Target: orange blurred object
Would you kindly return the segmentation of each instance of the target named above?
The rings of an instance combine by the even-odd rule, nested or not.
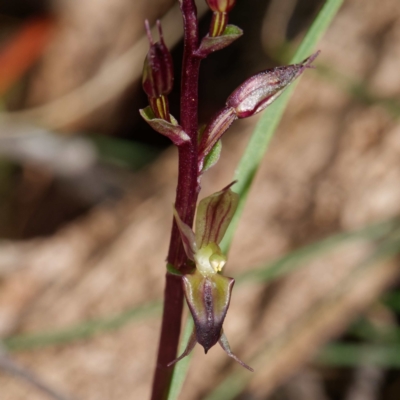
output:
[[[54,25],[54,19],[47,17],[36,17],[25,22],[18,32],[6,43],[0,49],[0,96],[4,95],[26,72],[37,60],[43,52],[44,48],[48,43],[52,33]]]

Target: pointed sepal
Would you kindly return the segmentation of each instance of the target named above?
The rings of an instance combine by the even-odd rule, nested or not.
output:
[[[195,255],[197,252],[197,247],[196,242],[195,235],[190,227],[182,221],[177,211],[174,206],[173,211],[175,220],[179,230],[185,251],[188,258],[193,261],[195,260]]]
[[[220,338],[218,342],[223,349],[228,355],[228,356],[232,358],[236,361],[242,366],[252,372],[255,370],[246,364],[235,355],[232,352],[228,341],[223,331],[222,332]]]
[[[198,248],[204,247],[211,243],[219,244],[221,241],[232,219],[237,207],[239,199],[239,195],[235,193],[229,188],[236,182],[233,182],[221,191],[216,193],[201,200],[198,206],[196,218],[196,241]]]
[[[167,365],[168,368],[184,358],[185,357],[189,355],[195,346],[197,342],[195,329],[194,328],[191,335],[189,338],[188,343],[185,350],[184,351],[181,355]]]
[[[208,33],[202,40],[199,48],[195,54],[201,57],[206,57],[211,53],[222,49],[228,46],[243,35],[243,30],[238,27],[234,25],[227,25],[221,35],[216,36],[212,36]]]
[[[161,134],[169,138],[175,145],[179,146],[190,141],[190,137],[186,134],[182,128],[178,123],[174,117],[170,114],[171,123],[164,119],[157,118],[154,113],[152,108],[149,106],[144,109],[139,110],[140,114],[145,121],[156,131]]]
[[[183,287],[186,299],[195,323],[196,338],[198,343],[202,345],[206,353],[213,346],[217,343],[221,336],[222,326],[229,306],[234,279],[226,277],[216,274],[211,277],[204,277],[198,270],[193,274],[183,276]]]

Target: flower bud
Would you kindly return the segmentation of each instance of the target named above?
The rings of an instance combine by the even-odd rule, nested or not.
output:
[[[263,110],[277,98],[289,84],[293,82],[305,69],[310,67],[312,62],[320,52],[318,52],[298,64],[278,67],[264,71],[248,79],[231,94],[228,99],[226,105],[233,108],[238,118],[243,118],[251,116]]]
[[[227,12],[231,11],[234,6],[236,2],[236,0],[206,0],[207,3],[211,10],[215,12]]]
[[[222,35],[227,25],[228,19],[228,13],[234,6],[237,0],[206,0],[208,5],[213,12],[213,15],[209,33],[210,37],[216,37]]]
[[[168,102],[165,96],[171,92],[173,85],[173,67],[172,58],[170,53],[164,42],[160,22],[157,22],[160,40],[159,42],[154,42],[152,38],[148,21],[146,21],[146,30],[150,44],[150,48],[144,62],[142,81],[143,89],[147,95],[151,106],[156,116],[169,121],[169,111]]]
[[[228,21],[228,14],[224,12],[214,12],[213,15],[210,27],[209,34],[210,37],[217,37],[222,35],[227,25]]]

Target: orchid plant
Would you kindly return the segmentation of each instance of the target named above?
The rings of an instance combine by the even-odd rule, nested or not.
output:
[[[198,19],[194,0],[179,0],[183,18],[184,44],[181,86],[180,117],[176,118],[169,113],[168,97],[173,85],[174,78],[172,58],[164,41],[160,22],[157,22],[159,40],[154,42],[147,20],[145,25],[150,44],[150,48],[144,63],[142,84],[150,105],[140,111],[141,116],[157,132],[168,137],[179,149],[179,171],[173,221],[167,263],[166,282],[162,325],[157,364],[153,384],[152,400],[166,399],[171,381],[174,364],[190,353],[196,343],[201,344],[206,352],[218,342],[229,356],[251,371],[253,370],[232,353],[222,326],[229,307],[234,279],[223,276],[221,272],[227,260],[219,245],[234,214],[238,203],[238,195],[231,190],[232,183],[220,191],[202,200],[196,208],[202,175],[218,161],[222,149],[221,138],[236,119],[249,117],[260,112],[270,105],[310,65],[319,53],[314,54],[300,63],[266,70],[249,78],[229,96],[224,107],[218,111],[204,129],[198,129],[198,98],[199,70],[201,61],[213,52],[223,49],[239,38],[243,33],[241,29],[233,25],[228,25],[228,16],[237,0],[205,0],[213,13],[208,35],[200,40],[198,32]],[[186,348],[182,355],[176,359],[179,338],[184,297],[188,304],[195,326]],[[191,229],[196,214],[195,234]]]

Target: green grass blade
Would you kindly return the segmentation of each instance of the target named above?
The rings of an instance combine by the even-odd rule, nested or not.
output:
[[[189,355],[177,363],[175,367],[173,375],[170,389],[168,397],[168,400],[177,400],[183,386],[189,366],[191,355]],[[193,319],[189,316],[182,336],[182,337],[178,353],[179,355],[183,353],[185,349],[189,339],[194,327]]]
[[[207,396],[204,400],[221,400],[219,399],[229,400],[234,399],[241,394],[249,382],[250,378],[247,374],[240,370],[236,370],[230,374],[228,379],[223,380],[221,384],[217,386],[217,387],[211,394]]]
[[[239,182],[234,186],[234,190],[240,195],[240,199],[237,211],[224,238],[221,248],[226,253],[228,252],[248,195],[252,182],[273,135],[280,121],[286,106],[295,87],[294,83],[270,106],[264,112],[255,128],[254,132],[245,151],[233,178]],[[344,0],[327,0],[306,35],[291,61],[291,63],[296,63],[301,61],[311,54],[320,39],[326,30],[342,4]]]
[[[353,232],[345,232],[333,235],[325,239],[310,244],[295,250],[275,260],[260,267],[255,268],[251,268],[237,277],[236,278],[237,285],[248,281],[264,282],[264,283],[272,281],[286,275],[295,270],[297,270],[308,261],[317,256],[325,253],[343,243],[358,240],[381,240],[399,229],[400,225],[400,221],[396,218],[390,220],[373,224]]]
[[[334,343],[328,345],[323,349],[321,351],[316,360],[319,363],[340,367],[352,367],[362,365],[371,365],[389,368],[400,368],[400,344],[383,345],[379,344],[356,344]]]
[[[161,302],[155,302],[142,306],[133,308],[115,316],[107,318],[88,321],[56,332],[18,335],[3,339],[2,343],[7,350],[12,351],[23,350],[42,347],[52,345],[58,345],[81,339],[82,340],[107,331],[113,331],[125,325],[129,322],[147,317],[161,312]]]
[[[353,324],[349,329],[347,333],[359,339],[378,344],[396,344],[400,345],[400,330],[395,324],[391,325],[376,325],[364,318],[362,318],[353,323]]]
[[[385,305],[390,308],[394,311],[396,312],[400,312],[400,291],[395,291],[385,295],[383,299]]]

